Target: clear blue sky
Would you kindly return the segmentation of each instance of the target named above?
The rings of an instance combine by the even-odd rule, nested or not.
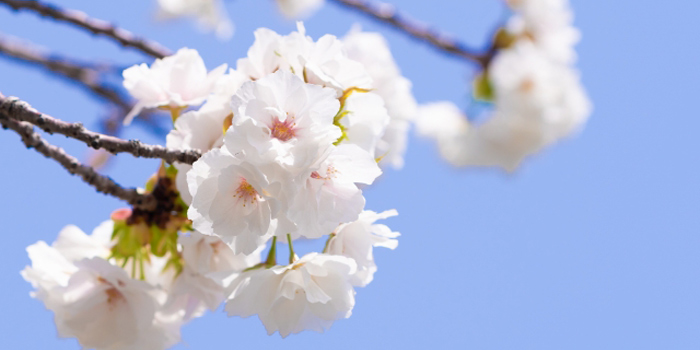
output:
[[[242,348],[327,349],[422,349],[700,349],[700,123],[697,108],[700,78],[700,27],[697,20],[700,4],[688,0],[646,1],[572,1],[584,39],[578,48],[583,79],[596,108],[584,132],[530,160],[513,176],[490,170],[453,170],[441,161],[431,143],[412,137],[405,170],[389,173],[367,192],[369,210],[397,209],[401,215],[387,222],[403,234],[397,251],[377,251],[379,270],[373,283],[359,291],[352,318],[337,322],[327,334],[306,333],[289,337],[267,336],[258,319],[228,318],[220,311],[186,325],[183,344],[176,349]],[[76,224],[89,231],[123,203],[97,193],[54,163],[23,147],[14,133],[0,130],[0,184],[3,253],[0,257],[0,279],[2,286],[0,329],[3,347],[10,349],[79,349],[75,340],[58,340],[50,311],[28,295],[31,288],[18,273],[29,262],[24,248],[38,240],[52,241],[65,224]],[[265,26],[286,34],[295,26],[278,15],[271,1],[249,0],[228,1],[227,7],[238,27],[232,41],[221,43],[212,36],[195,32],[188,21],[159,26],[152,19],[156,1],[92,1],[62,0],[61,5],[82,10],[159,41],[171,49],[187,46],[198,49],[211,68],[225,61],[233,65],[253,41],[252,30]],[[327,32],[342,36],[355,21],[388,35],[401,69],[415,84],[415,95],[421,103],[445,98],[464,106],[471,68],[330,3],[306,23],[314,38]],[[0,58],[0,92],[19,96],[46,113],[95,128],[103,107],[79,88],[34,69]],[[39,20],[31,14],[13,15],[0,8],[0,30],[79,57],[108,59],[130,64],[150,60],[133,51],[119,49],[107,40],[93,37],[67,26]],[[405,11],[479,45],[503,14],[499,0],[393,0]],[[107,172],[122,184],[140,186],[158,163],[120,155]],[[61,137],[50,138],[80,157],[87,155],[84,146]],[[125,136],[162,143],[133,127]]]

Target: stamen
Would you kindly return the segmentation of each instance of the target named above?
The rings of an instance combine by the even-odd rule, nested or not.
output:
[[[330,164],[327,168],[326,172],[326,176],[322,176],[316,171],[312,172],[310,176],[312,178],[322,180],[330,180],[333,178],[337,177],[337,175],[338,171],[331,165]]]
[[[270,127],[271,136],[281,141],[285,142],[291,139],[296,136],[296,129],[295,131],[296,124],[293,117],[288,117],[283,121],[278,120],[280,119],[275,119]]]
[[[234,198],[238,198],[243,201],[243,206],[245,207],[247,203],[252,204],[258,200],[258,194],[254,187],[247,182],[244,178],[241,178],[241,181],[233,196]]]

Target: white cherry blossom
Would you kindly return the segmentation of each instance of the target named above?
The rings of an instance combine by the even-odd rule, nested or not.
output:
[[[356,271],[356,263],[347,257],[310,253],[288,266],[277,266],[267,269],[257,269],[245,272],[236,278],[230,286],[231,294],[224,309],[231,316],[249,317],[257,314],[270,335],[277,331],[283,337],[306,330],[322,332],[329,328],[335,320],[347,318],[351,315],[355,302],[355,292],[349,280]]]
[[[550,58],[558,62],[566,64],[573,63],[576,59],[575,45],[580,39],[580,33],[573,25],[573,14],[567,0],[507,0],[516,14],[507,22],[507,28],[510,33],[517,36],[521,40],[531,41]]]
[[[394,232],[385,225],[381,224],[375,224],[376,220],[385,219],[399,214],[395,210],[391,210],[380,213],[371,211],[363,211],[355,222],[343,224],[336,229],[335,234],[329,241],[326,252],[328,254],[345,256],[353,259],[357,265],[357,271],[351,279],[351,283],[356,286],[365,286],[373,280],[373,276],[377,269],[373,255],[373,247],[385,247],[393,250],[398,246],[398,242],[395,238],[401,234]]]
[[[442,105],[438,108],[421,108],[418,131],[437,140],[441,153],[446,160],[457,166],[478,166],[499,167],[513,172],[525,158],[572,134],[584,125],[591,111],[591,105],[579,80],[578,72],[572,67],[552,59],[537,46],[528,40],[516,42],[512,47],[500,51],[489,65],[488,78],[493,90],[493,112],[482,123],[470,124],[462,113],[453,105]]]
[[[293,233],[309,238],[318,238],[331,233],[340,223],[349,222],[357,219],[365,204],[365,199],[358,184],[371,184],[382,173],[373,157],[367,152],[355,145],[348,144],[338,146],[306,178],[299,191],[294,197],[287,211],[287,218],[296,225],[296,229]]]
[[[527,42],[523,42],[497,56],[491,65],[490,78],[494,88],[496,108],[492,117],[479,127],[479,141],[484,147],[483,151],[494,153],[494,163],[484,165],[499,165],[511,171],[523,158],[540,150],[577,130],[586,122],[591,110],[591,105],[580,83],[578,73],[572,68],[552,61],[542,56],[541,52]]]
[[[269,200],[265,195],[264,189],[269,185],[265,176],[258,168],[247,162],[240,163],[233,156],[219,149],[214,149],[206,154],[196,162],[188,173],[188,185],[193,198],[187,216],[192,220],[194,228],[203,234],[219,236],[225,242],[231,246],[235,254],[251,254],[275,232],[276,224],[272,218],[272,208]]]
[[[206,99],[217,88],[217,82],[225,72],[227,65],[223,64],[209,73],[202,59],[196,50],[183,48],[173,55],[155,61],[150,67],[146,64],[136,65],[123,71],[124,80],[123,85],[137,101],[135,106],[125,119],[124,123],[129,124],[134,117],[144,108],[151,108],[160,107],[178,110],[188,106],[194,106],[202,104]]]
[[[167,136],[166,141],[166,146],[173,149],[192,150],[197,150],[204,152],[223,146],[224,126],[224,120],[231,114],[230,109],[215,103],[211,103],[207,102],[200,110],[186,112],[176,120],[174,127]],[[192,198],[187,185],[187,172],[191,169],[191,165],[183,163],[173,163],[178,171],[176,178],[176,185],[180,193],[181,198],[188,204],[191,203]]]
[[[390,117],[390,121],[383,135],[376,148],[376,156],[381,159],[380,165],[389,165],[397,169],[403,167],[403,158],[407,147],[408,133],[412,121],[417,117],[417,105],[411,90],[412,86],[411,82],[401,74],[387,43],[385,38],[379,33],[362,32],[359,28],[355,28],[342,39],[348,57],[363,64],[373,81],[373,88],[372,92],[380,96],[384,100],[384,104]]]
[[[340,144],[354,144],[358,146],[369,153],[372,157],[379,158],[387,153],[378,153],[377,149],[378,145],[382,142],[385,131],[390,123],[390,118],[384,105],[384,100],[377,94],[370,92],[356,92],[350,94],[346,99],[343,111],[345,113],[340,120],[340,124],[345,128],[345,137]]]
[[[306,82],[336,89],[338,97],[347,89],[353,87],[368,89],[372,88],[372,80],[362,64],[347,57],[344,51],[343,43],[336,37],[332,35],[326,35],[315,41],[310,37],[306,35],[305,27],[299,22],[297,31],[285,36],[280,35],[268,29],[258,29],[255,33],[256,40],[249,50],[247,58],[239,59],[237,63],[237,70],[242,74],[256,80],[280,70],[290,71],[301,78]]]
[[[67,259],[72,262],[78,261],[87,258],[97,257],[106,258],[110,255],[111,239],[114,223],[111,219],[103,222],[94,229],[90,235],[88,235],[75,225],[69,225],[65,227],[60,231],[59,235],[52,245],[57,251]]]
[[[225,298],[223,280],[227,277],[254,265],[260,262],[260,253],[265,246],[260,246],[254,253],[246,256],[242,254],[237,255],[233,253],[232,249],[219,238],[214,236],[208,236],[193,230],[189,236],[180,235],[179,242],[182,247],[182,256],[185,264],[183,270],[174,282],[170,295],[174,300],[178,300],[183,295],[200,302],[213,312]],[[189,305],[190,309],[197,309]]]
[[[70,276],[77,271],[77,267],[69,260],[54,248],[48,245],[44,241],[40,241],[26,248],[33,265],[25,267],[21,272],[22,277],[33,286],[36,290],[30,293],[31,296],[46,303],[50,303],[51,290],[58,286],[66,285]]]
[[[288,69],[280,52],[282,44],[282,36],[272,30],[265,28],[259,28],[254,32],[255,40],[251,47],[247,50],[247,56],[237,60],[237,71],[252,80],[257,80],[280,69]]]
[[[173,149],[194,150],[204,152],[223,146],[223,136],[226,129],[225,121],[232,116],[232,110],[230,106],[230,100],[246,80],[240,73],[231,69],[228,73],[218,80],[214,90],[205,103],[199,110],[186,112],[175,121],[174,127],[166,137],[166,146]],[[192,165],[177,162],[173,164],[177,169],[176,184],[182,198],[187,204],[191,204],[191,197],[187,184],[186,175]]]
[[[55,242],[50,246],[41,241],[27,248],[32,265],[22,270],[22,276],[37,289],[32,295],[45,303],[46,307],[54,313],[59,335],[63,337],[76,337],[82,346],[99,350],[144,349],[165,349],[180,341],[179,330],[184,321],[183,317],[184,311],[176,309],[168,310],[160,308],[166,296],[160,285],[163,265],[158,262],[163,260],[153,256],[147,264],[145,281],[135,280],[128,275],[126,270],[104,259],[109,258],[113,225],[111,220],[101,224],[89,236],[77,227],[70,225],[64,228]],[[127,264],[126,269],[132,268]]]
[[[131,279],[124,270],[100,258],[93,258],[79,261],[75,263],[77,269],[64,286],[59,286],[51,290],[51,302],[46,304],[54,313],[59,335],[63,337],[75,337],[85,348],[110,349],[137,348],[145,342],[149,342],[150,332],[154,327],[153,323],[158,304],[156,290],[145,282]]]
[[[232,126],[225,136],[225,146],[231,154],[239,154],[248,161],[260,165],[272,162],[279,164],[292,173],[298,173],[305,170],[341,136],[340,128],[333,124],[333,119],[339,109],[339,102],[335,98],[333,90],[305,83],[298,77],[286,71],[279,71],[264,78],[244,84],[233,99],[232,104],[234,117]]]
[[[36,290],[31,296],[46,302],[48,294],[53,287],[65,285],[72,274],[77,271],[74,263],[85,258],[99,257],[106,258],[110,255],[110,239],[114,222],[108,220],[99,225],[89,237],[81,229],[73,225],[69,225],[62,229],[56,241],[50,246],[44,242],[40,241],[26,248],[33,265],[25,268],[21,273],[24,279],[31,283]]]
[[[471,154],[476,154],[473,156],[479,156],[479,152],[475,150],[478,145],[472,133],[472,127],[469,123],[466,116],[462,113],[458,107],[452,103],[444,101],[422,105],[420,106],[416,123],[417,132],[422,136],[436,140],[441,156],[447,161],[456,166],[465,166],[468,164],[461,159],[469,159]]]

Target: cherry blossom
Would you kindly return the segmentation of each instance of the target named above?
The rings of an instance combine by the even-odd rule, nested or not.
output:
[[[373,279],[374,274],[377,270],[373,255],[373,247],[382,247],[394,249],[398,246],[398,242],[395,238],[401,234],[394,232],[385,225],[381,224],[374,224],[378,220],[384,219],[398,215],[397,210],[390,210],[381,213],[377,213],[372,211],[363,211],[359,216],[357,221],[352,222],[340,225],[328,242],[326,253],[345,256],[353,259],[357,265],[357,271],[350,280],[353,285],[363,287],[370,283]]]
[[[176,112],[188,106],[194,106],[202,104],[217,86],[217,81],[224,75],[227,65],[223,64],[209,73],[202,59],[196,50],[183,48],[173,55],[155,61],[150,67],[145,64],[136,65],[123,71],[124,86],[138,101],[135,106],[125,119],[124,123],[129,124],[134,117],[144,108],[153,108],[157,107],[166,108]]]
[[[413,85],[406,77],[402,76],[386,41],[380,33],[363,32],[356,27],[342,39],[348,57],[363,64],[373,81],[373,92],[382,98],[390,119],[388,124],[376,147],[376,156],[382,159],[380,165],[388,165],[399,170],[403,165],[403,159],[407,146],[409,129],[417,114],[417,104],[411,90]]]
[[[226,39],[230,38],[233,34],[234,28],[233,24],[228,17],[223,1],[219,0],[158,0],[159,10],[159,17],[165,19],[181,17],[192,17],[196,19],[199,25],[203,30],[208,31],[213,30],[219,38]]]
[[[276,1],[281,12],[286,16],[290,18],[296,18],[305,17],[310,15],[323,5],[324,0],[276,0]]]
[[[229,288],[232,291],[224,310],[231,316],[249,317],[257,314],[270,335],[277,331],[283,337],[306,330],[322,332],[329,328],[335,320],[347,318],[351,315],[355,302],[355,292],[349,280],[356,270],[356,263],[351,259],[340,256],[312,253],[287,266],[277,266],[267,269],[258,269],[245,272],[235,279]]]

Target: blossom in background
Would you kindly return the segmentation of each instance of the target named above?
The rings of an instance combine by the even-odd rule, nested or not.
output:
[[[326,253],[345,256],[354,260],[357,266],[357,271],[351,278],[351,283],[356,286],[363,287],[367,285],[373,280],[373,275],[378,270],[374,260],[373,251],[373,247],[384,247],[394,250],[398,245],[396,238],[401,234],[394,232],[387,226],[382,224],[374,224],[378,220],[384,219],[398,215],[397,210],[390,210],[381,213],[377,213],[372,211],[363,211],[360,215],[357,221],[352,222],[340,225],[335,231],[334,235],[331,237],[327,246]]]
[[[454,103],[445,101],[421,105],[419,109],[419,117],[416,123],[416,128],[419,135],[430,138],[435,139],[441,156],[450,163],[456,166],[492,165],[497,167],[503,155],[493,153],[499,151],[498,147],[490,149],[488,144],[480,139],[483,133],[479,133],[469,122],[464,114]],[[509,170],[514,166],[513,161],[503,163]]]
[[[231,316],[249,317],[257,314],[270,335],[277,331],[283,337],[306,330],[322,332],[329,328],[336,320],[350,317],[355,303],[355,292],[349,280],[356,270],[356,265],[353,260],[342,256],[310,253],[289,266],[277,266],[267,269],[261,269],[244,272],[233,281],[230,287],[231,293],[224,310]]]
[[[123,85],[138,102],[124,120],[124,124],[129,124],[133,118],[145,108],[154,108],[158,107],[165,108],[178,112],[188,106],[196,106],[202,104],[217,87],[218,80],[224,75],[227,65],[223,64],[209,73],[202,59],[196,50],[183,48],[173,55],[155,61],[150,67],[145,64],[136,65],[123,71],[124,81]]]
[[[586,121],[591,111],[591,105],[581,84],[578,72],[573,66],[575,59],[574,45],[578,39],[578,31],[571,26],[572,16],[566,0],[510,0],[510,4],[515,12],[503,35],[509,38],[507,44],[500,48],[482,76],[477,79],[476,96],[489,100],[493,105],[490,116],[478,124],[471,124],[456,107],[448,107],[444,104],[421,108],[417,125],[420,133],[436,140],[441,153],[446,160],[457,166],[495,166],[511,172],[518,167],[522,160],[578,130]],[[446,125],[430,125],[442,121]]]
[[[276,0],[277,3],[280,10],[286,17],[293,18],[300,18],[309,16],[316,11],[324,4],[324,0]]]
[[[570,8],[568,0],[506,0],[515,13],[509,20],[506,26],[507,31],[521,40],[533,42],[546,56],[553,60],[565,64],[575,63],[576,53],[574,47],[580,39],[580,32],[572,26],[573,18],[573,13]]]
[[[224,39],[228,39],[233,35],[234,29],[233,22],[230,20],[225,7],[223,1],[219,0],[158,0],[159,11],[158,16],[163,19],[169,19],[181,17],[192,17],[196,19],[200,27],[204,31],[214,31],[219,38]]]

